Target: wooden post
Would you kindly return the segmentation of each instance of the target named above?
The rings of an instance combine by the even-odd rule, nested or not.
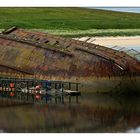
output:
[[[2,96],[3,98],[4,88],[4,84],[3,86],[4,82],[3,79],[1,83],[2,83]]]
[[[59,89],[61,89],[61,80],[59,83]]]
[[[52,103],[52,97],[50,97],[50,103]]]
[[[26,98],[28,102],[29,89],[29,85],[28,81],[26,82],[27,86],[26,84],[27,88],[27,98]]]
[[[0,83],[1,87],[0,96],[2,96],[2,82],[0,78]]]
[[[69,103],[71,103],[71,95],[69,95]]]
[[[52,87],[52,81],[51,83],[50,81],[48,86]]]
[[[76,97],[76,103],[78,103],[78,94]]]
[[[17,98],[17,94],[16,87],[16,80],[14,80],[15,88],[15,98]]]
[[[62,104],[64,104],[64,95],[63,97],[64,88],[63,90],[64,86],[62,82],[61,86],[62,84]]]
[[[57,105],[57,97],[55,97],[55,102]]]
[[[53,88],[57,89],[57,83],[55,83],[55,87]]]
[[[78,91],[78,83],[76,83],[76,91]]]
[[[48,102],[47,93],[45,94],[45,98],[46,104]]]
[[[52,88],[56,88],[54,86],[54,82],[51,83]]]
[[[61,97],[59,97],[59,101],[61,104]]]
[[[64,92],[64,84],[62,82],[62,92]]]
[[[71,90],[71,83],[69,81],[69,90]]]
[[[35,95],[33,93],[32,96],[32,101],[34,102]]]

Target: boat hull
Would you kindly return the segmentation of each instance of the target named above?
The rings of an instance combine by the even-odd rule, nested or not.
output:
[[[110,93],[119,94],[117,93],[122,94],[120,93],[124,94],[127,93],[129,94],[140,93],[140,77],[115,77],[114,79],[114,77],[109,79],[107,78],[101,78],[90,81],[81,82],[81,88],[80,88],[82,93]]]
[[[46,79],[51,79],[53,81],[62,81],[76,83],[81,83],[78,86],[78,90],[83,94],[91,94],[98,93],[121,94],[131,94],[140,93],[140,76],[132,76],[134,77],[126,76],[119,76],[117,77],[99,77],[101,78],[93,77],[78,77],[64,78],[62,80],[62,77],[43,77]],[[76,88],[76,84],[71,84],[71,90],[77,90]],[[69,84],[67,82],[64,86],[64,88],[68,89],[69,88]]]
[[[135,92],[139,93],[140,77],[140,62],[134,58],[130,56],[124,52],[115,50],[114,49],[103,46],[65,38],[59,37],[53,35],[42,33],[26,31],[25,29],[11,28],[11,29],[4,31],[0,36],[0,75],[4,75],[6,77],[11,76],[19,78],[32,78],[50,80],[55,80],[71,82],[76,82],[80,83],[79,90],[83,93],[124,93]],[[74,90],[74,84],[71,89]]]

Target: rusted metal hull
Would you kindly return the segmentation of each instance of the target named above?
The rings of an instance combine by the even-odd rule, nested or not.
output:
[[[115,91],[118,92],[125,90],[125,87],[129,85],[133,92],[138,91],[139,93],[140,69],[140,62],[134,58],[123,52],[118,51],[104,47],[99,45],[87,43],[70,39],[58,37],[43,33],[33,32],[26,31],[22,29],[12,29],[0,34],[0,64],[7,69],[3,71],[1,67],[0,69],[1,75],[7,76],[8,72],[17,77],[35,77],[39,79],[54,80],[60,80],[74,82],[81,82],[81,92],[86,93],[92,93],[96,92],[102,93]]]
[[[84,94],[101,93],[119,94],[124,93],[135,94],[140,93],[140,76],[131,77],[127,76],[122,77],[118,76],[119,77],[99,77],[101,78],[93,77],[87,77],[85,78],[81,77],[79,78],[75,77],[66,79],[68,78],[66,78],[64,79],[63,80],[73,82],[80,82],[80,84],[79,88],[81,93]],[[61,77],[51,77],[53,81],[54,80],[61,80],[63,79]],[[75,86],[72,86],[72,89],[75,90]],[[44,79],[51,79],[48,77]]]
[[[84,93],[105,93],[116,94],[127,93],[132,94],[136,94],[140,93],[140,77],[131,78],[129,77],[122,78],[120,77],[113,77],[109,79],[107,78],[100,78],[95,80],[91,80],[83,82],[81,82],[81,92]]]

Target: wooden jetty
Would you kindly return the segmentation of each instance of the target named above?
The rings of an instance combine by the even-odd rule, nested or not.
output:
[[[19,100],[26,103],[34,103],[38,102],[43,103],[52,103],[54,100],[54,103],[60,103],[64,104],[66,100],[70,103],[72,102],[72,97],[76,97],[75,98],[76,103],[79,103],[78,99],[81,94],[80,90],[79,92],[79,87],[80,83],[76,83],[61,81],[51,81],[47,80],[31,79],[25,79],[9,78],[5,78],[1,77],[0,80],[0,97],[3,98],[14,99]]]

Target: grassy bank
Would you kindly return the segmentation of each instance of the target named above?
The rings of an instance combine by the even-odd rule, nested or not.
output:
[[[32,31],[36,31],[48,33],[61,36],[68,37],[75,37],[90,36],[88,37],[99,36],[103,37],[106,36],[140,36],[140,29],[98,29],[82,30],[63,30],[55,29],[57,30],[49,29],[28,29]],[[0,29],[0,32],[4,30],[5,29]]]
[[[71,37],[89,36],[139,36],[140,34],[140,29],[98,29],[82,30],[53,30],[47,29],[49,30],[45,29],[31,29],[34,30],[43,32],[50,33],[56,35]]]
[[[48,32],[59,35],[70,36],[83,36],[87,35],[92,36],[112,36],[121,35],[119,36],[128,35],[140,35],[140,14],[132,13],[115,12],[111,11],[99,10],[95,9],[79,8],[0,8],[0,18],[1,20],[0,25],[0,29],[4,29],[12,26],[15,25],[22,28],[33,29],[37,29],[45,31],[47,30]]]

